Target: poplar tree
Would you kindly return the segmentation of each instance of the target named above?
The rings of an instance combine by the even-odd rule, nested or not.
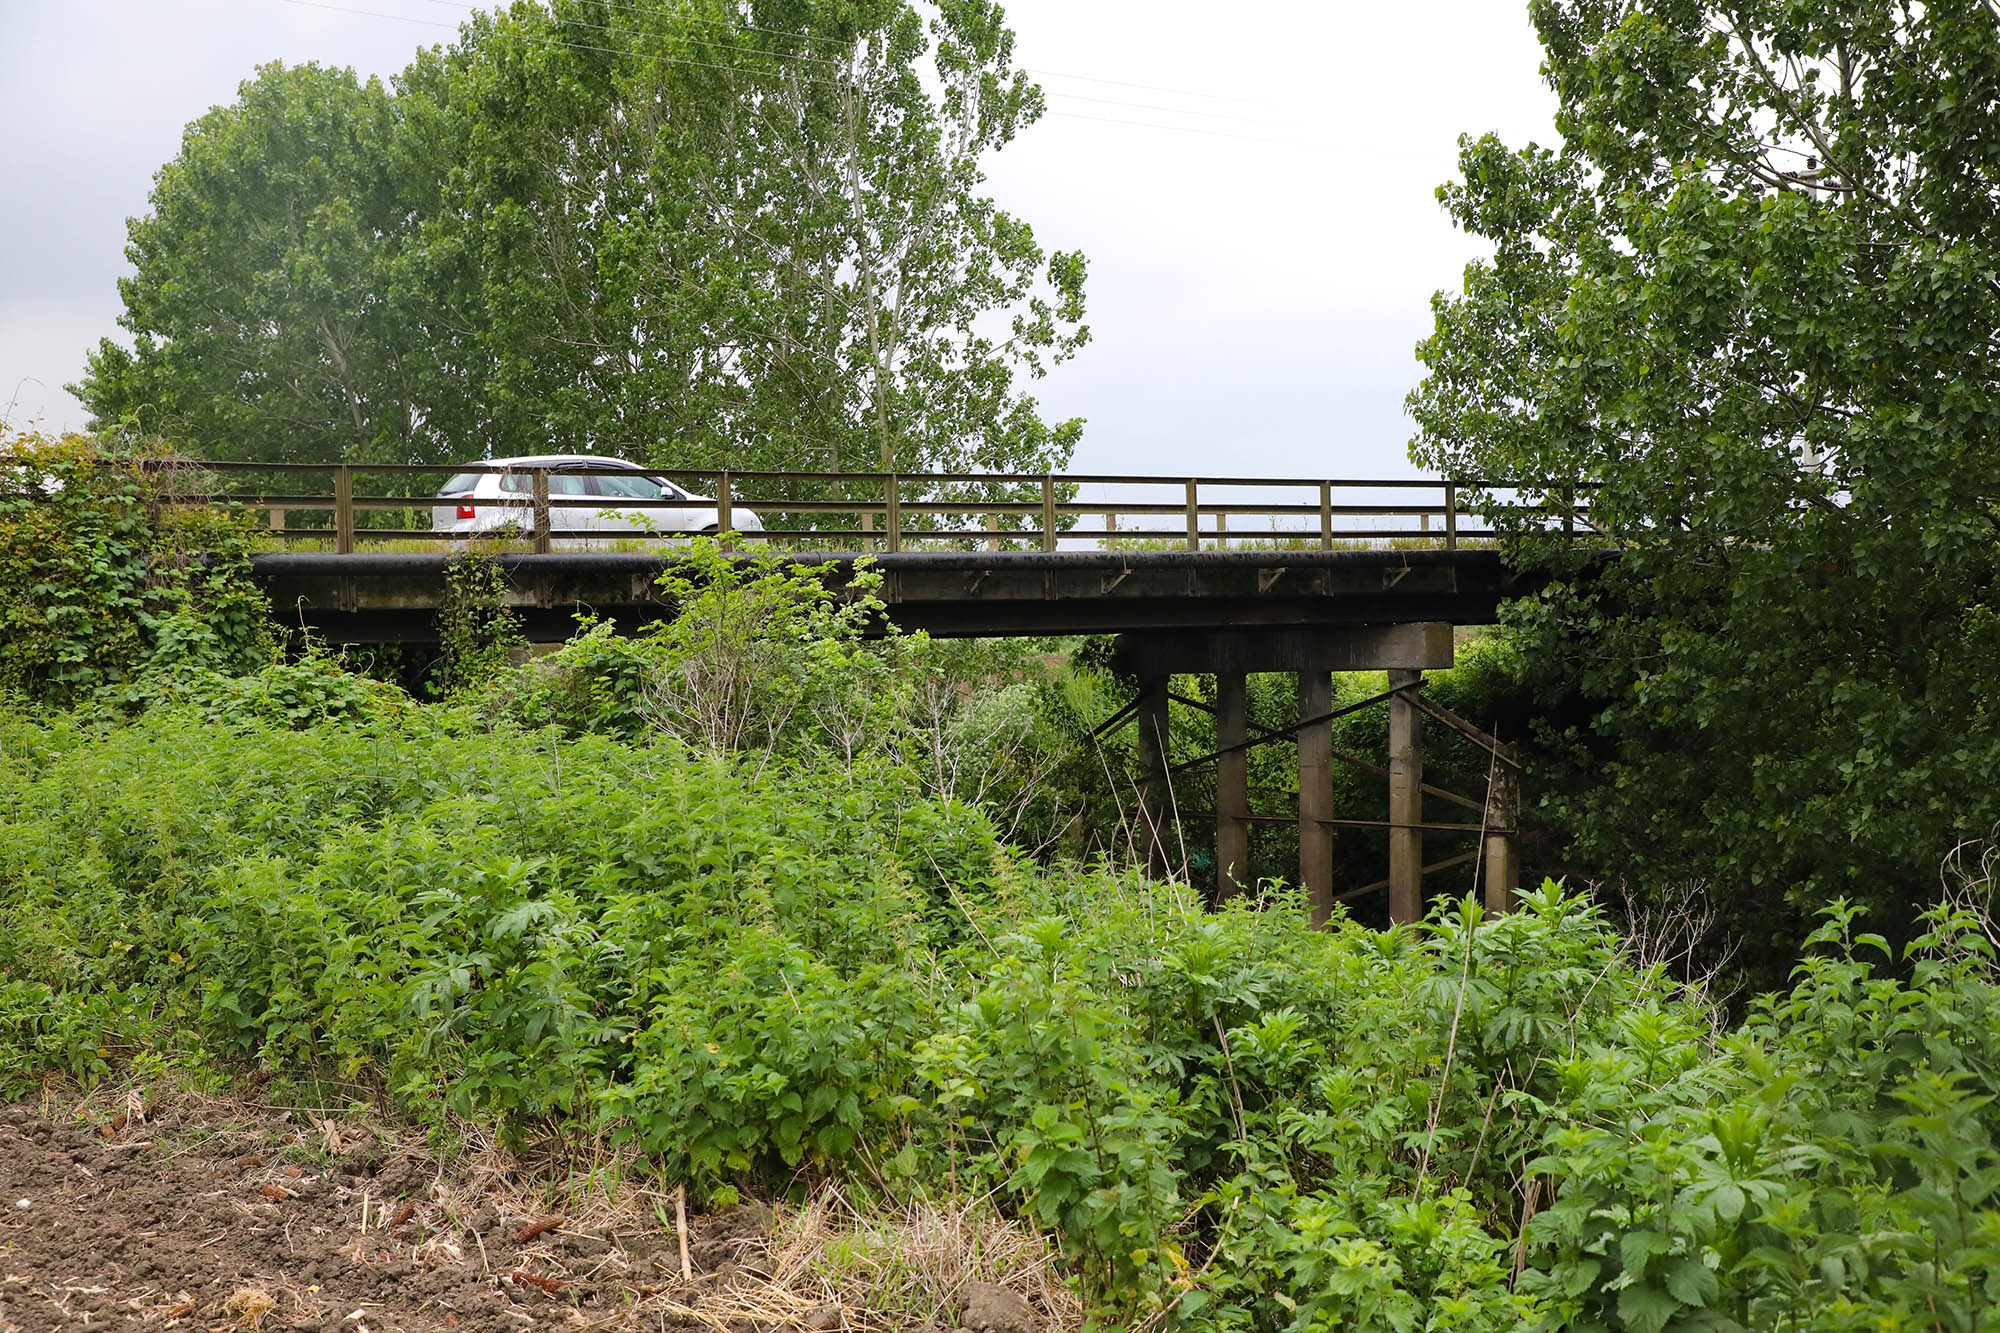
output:
[[[983,193],[984,163],[1041,114],[1042,94],[1017,67],[1002,9],[984,0],[808,0],[639,6],[587,0],[523,3],[468,19],[454,43],[421,53],[388,93],[329,71],[265,69],[230,107],[191,127],[181,155],[162,172],[151,215],[136,220],[125,321],[139,339],[136,355],[104,343],[80,391],[103,425],[126,414],[211,456],[452,459],[555,450],[615,453],[664,465],[809,470],[1042,470],[1066,463],[1082,422],[1047,423],[1022,385],[1083,345],[1083,256],[1044,250],[1029,227]],[[316,336],[321,317],[366,331],[356,346]],[[276,240],[246,248],[229,223],[249,217]],[[298,161],[296,190],[272,191],[273,163]],[[274,102],[299,130],[279,141],[264,130]],[[228,311],[227,358],[216,347],[216,310]],[[308,419],[282,446],[261,442]],[[340,92],[307,99],[304,84]]]
[[[389,90],[344,70],[271,64],[244,84],[236,104],[214,109],[187,127],[181,153],[156,174],[149,212],[128,224],[133,275],[120,281],[124,324],[135,336],[132,350],[106,338],[92,354],[78,393],[100,430],[125,425],[173,438],[205,456],[224,459],[397,461],[419,452],[442,423],[428,419],[416,351],[392,308],[386,262],[404,232],[403,211],[386,160],[398,116]]]

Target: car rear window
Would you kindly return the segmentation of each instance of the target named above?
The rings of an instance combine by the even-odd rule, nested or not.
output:
[[[480,474],[469,472],[454,475],[447,481],[438,493],[439,497],[444,497],[468,494],[474,490]]]

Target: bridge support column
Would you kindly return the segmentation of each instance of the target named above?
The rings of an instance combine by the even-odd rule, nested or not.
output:
[[[1497,914],[1513,910],[1518,898],[1518,862],[1516,842],[1519,819],[1519,779],[1513,765],[1496,761],[1492,766],[1485,818],[1489,826],[1500,831],[1487,834],[1484,849],[1484,902],[1489,912]]]
[[[1388,702],[1389,736],[1389,909],[1391,924],[1417,921],[1423,916],[1422,869],[1422,750],[1421,718],[1416,706],[1400,694]],[[1391,689],[1421,684],[1422,671],[1392,668],[1387,674]]]
[[[1242,673],[1217,673],[1216,746],[1218,751],[1216,789],[1216,864],[1218,897],[1227,898],[1251,888],[1247,782],[1247,750],[1242,748],[1247,741],[1247,677]]]
[[[1329,921],[1333,904],[1333,829],[1327,821],[1333,816],[1332,764],[1332,721],[1324,720],[1302,727],[1297,734],[1299,795],[1299,882],[1308,895],[1312,925],[1323,926]],[[1324,716],[1332,711],[1332,680],[1327,671],[1302,671],[1297,674],[1299,715],[1301,720]]]
[[[1168,854],[1167,839],[1175,823],[1170,774],[1168,675],[1150,673],[1139,678],[1140,696],[1137,723],[1143,780],[1141,790],[1138,834],[1150,877],[1163,880],[1170,872],[1172,861]]]

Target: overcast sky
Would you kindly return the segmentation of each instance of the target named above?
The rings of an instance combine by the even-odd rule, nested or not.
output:
[[[1051,248],[1083,248],[1089,259],[1090,347],[1034,388],[1051,416],[1089,418],[1075,466],[1090,470],[1334,476],[1407,474],[1405,395],[1421,374],[1412,347],[1430,328],[1430,294],[1457,287],[1462,266],[1481,247],[1449,226],[1432,192],[1453,174],[1458,134],[1496,129],[1509,143],[1553,142],[1552,98],[1538,77],[1540,55],[1521,0],[1264,0],[1230,6],[1169,0],[1010,0],[1020,59],[1040,77],[1054,112],[992,161],[991,191]],[[326,0],[327,8],[284,0],[0,0],[0,126],[0,415],[17,425],[81,426],[86,414],[61,386],[79,377],[86,349],[116,329],[126,217],[144,210],[152,173],[177,151],[182,126],[234,92],[259,62],[319,60],[389,77],[421,46],[447,40],[467,7],[452,0]]]

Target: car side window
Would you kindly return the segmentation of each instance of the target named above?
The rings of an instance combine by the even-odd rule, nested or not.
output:
[[[557,472],[552,472],[550,476],[549,490],[552,495],[569,496],[583,496],[595,493],[586,485],[591,479],[583,476]]]
[[[607,497],[627,501],[658,501],[662,495],[661,485],[657,480],[640,474],[599,475],[590,479],[598,486],[597,493]]]
[[[510,493],[527,494],[532,492],[532,479],[526,472],[509,472],[502,475],[500,485],[502,491]]]

